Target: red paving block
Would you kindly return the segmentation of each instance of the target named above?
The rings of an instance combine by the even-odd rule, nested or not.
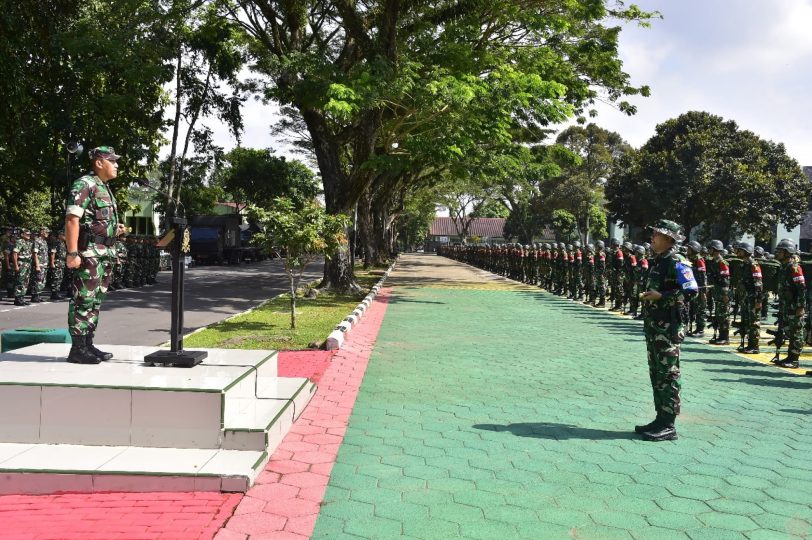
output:
[[[236,515],[229,519],[227,525],[227,529],[240,533],[247,534],[253,537],[255,534],[268,533],[283,530],[287,520],[286,518],[277,515],[261,512],[256,513]]]
[[[302,488],[321,486],[326,486],[329,481],[329,477],[325,475],[322,475],[309,472],[305,472],[301,473],[293,473],[282,476],[281,483]]]
[[[316,394],[307,408],[277,449],[255,485],[248,493],[224,528],[215,536],[216,540],[245,540],[245,535],[250,535],[251,540],[266,538],[277,540],[305,540],[312,534],[327,485],[369,358],[374,342],[387,307],[389,290],[383,289],[360,325],[350,333],[343,349],[336,352],[323,375]],[[285,517],[284,534],[278,529],[266,530],[279,523],[262,521],[261,515],[272,517]],[[261,513],[255,511],[258,506],[254,499],[268,501]]]

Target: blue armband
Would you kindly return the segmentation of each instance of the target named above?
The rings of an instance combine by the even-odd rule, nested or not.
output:
[[[698,292],[698,285],[695,279],[691,266],[680,262],[676,262],[677,280],[680,287],[683,291],[690,292]]]

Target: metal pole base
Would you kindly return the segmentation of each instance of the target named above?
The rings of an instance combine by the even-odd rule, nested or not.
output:
[[[190,368],[201,363],[209,354],[205,351],[189,351],[191,350],[171,351],[162,350],[145,356],[144,360],[147,365],[154,366],[159,363],[165,367],[169,366]]]

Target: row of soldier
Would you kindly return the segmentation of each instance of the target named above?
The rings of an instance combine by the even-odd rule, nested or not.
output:
[[[680,246],[680,250],[691,262],[699,289],[683,314],[690,336],[704,338],[708,322],[715,333],[709,343],[716,345],[730,344],[730,326],[736,327],[740,340],[738,351],[747,354],[760,354],[760,322],[767,318],[770,292],[778,298],[777,331],[766,331],[775,337],[769,344],[777,346],[773,362],[784,367],[797,367],[804,343],[812,345],[812,311],[804,280],[804,267],[812,271],[812,260],[801,262],[800,253],[792,240],[783,240],[777,244],[774,256],[744,241],[725,248],[721,241],[713,240],[703,247],[695,240]],[[638,318],[644,317],[639,295],[644,291],[654,255],[648,244],[637,245],[612,239],[608,248],[602,240],[582,248],[581,242],[525,245],[515,244],[441,246],[438,253],[506,277],[542,288],[555,294],[598,307],[605,307]],[[777,352],[787,342],[787,356],[782,360]]]
[[[14,299],[14,305],[24,306],[34,302],[44,302],[48,293],[52,301],[62,301],[71,280],[65,265],[67,251],[63,230],[53,232],[44,227],[32,230],[16,227],[4,227],[0,239],[3,268],[2,277],[8,298]],[[155,283],[161,266],[159,249],[153,236],[121,234],[115,242],[116,259],[113,270],[114,274],[110,289],[134,288]]]

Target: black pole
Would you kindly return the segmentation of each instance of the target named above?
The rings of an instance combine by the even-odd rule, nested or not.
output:
[[[175,208],[167,220],[167,224],[174,234],[170,249],[172,260],[171,326],[170,331],[170,351],[162,350],[146,356],[144,361],[152,365],[156,364],[171,365],[179,367],[192,367],[198,364],[207,357],[207,351],[184,351],[183,346],[185,258],[188,251],[188,236],[187,221],[185,217],[179,216]]]

